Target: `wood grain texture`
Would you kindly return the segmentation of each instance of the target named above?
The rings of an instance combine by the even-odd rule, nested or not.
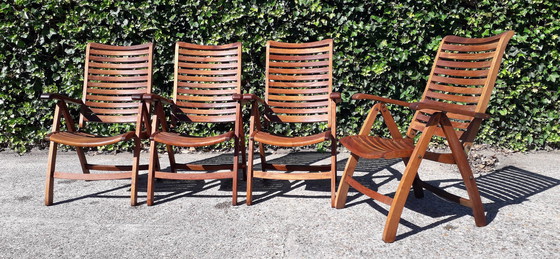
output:
[[[207,46],[178,42],[176,46],[175,82],[174,99],[175,103],[184,115],[176,117],[180,119],[184,118],[189,121],[194,122],[235,122],[237,110],[236,103],[231,96],[234,94],[241,94],[241,73],[242,69],[241,64],[241,43],[237,43],[217,46]]]
[[[131,96],[137,94],[142,94],[151,93],[153,44],[146,44],[134,46],[113,46],[95,43],[89,43],[88,46],[86,60],[86,67],[84,75],[84,83],[83,102],[88,104],[91,109],[81,116],[80,121],[82,125],[87,121],[96,122],[119,123],[127,123],[134,122],[138,111],[126,110],[123,104],[138,104],[138,101],[132,100]],[[94,109],[97,108],[106,108],[111,107],[111,109]],[[113,102],[116,106],[110,106]]]
[[[435,102],[459,109],[481,113],[485,113],[496,78],[504,51],[508,41],[512,36],[514,32],[506,32],[501,35],[478,39],[472,39],[455,36],[446,36],[442,41],[434,62],[425,90],[419,102]],[[418,110],[406,135],[411,136],[423,130],[426,120],[420,120],[422,113]],[[442,130],[436,130],[436,136],[444,137]],[[460,138],[463,131],[458,127],[456,133]],[[472,118],[462,121],[469,124]],[[452,117],[451,112],[448,116]]]
[[[337,151],[336,126],[336,105],[340,100],[340,94],[332,93],[332,67],[333,45],[332,38],[322,41],[303,43],[287,43],[272,41],[268,41],[266,48],[265,95],[264,100],[254,96],[235,97],[252,101],[249,148],[249,159],[247,179],[247,205],[252,205],[252,183],[254,177],[267,179],[290,180],[308,180],[331,179],[331,207],[334,203],[336,176],[336,155]],[[306,146],[320,143],[327,141],[331,142],[331,157],[330,165],[319,166],[271,164],[266,162],[265,145],[288,147]],[[272,123],[326,123],[328,128],[324,132],[306,136],[287,136],[271,134],[262,125],[268,125]],[[254,146],[258,143],[259,147],[259,154],[263,171],[255,171],[253,167]],[[299,173],[269,172],[265,170],[290,171],[304,171]],[[262,116],[259,110],[259,104],[265,108]],[[261,119],[265,121],[261,125]]]
[[[50,141],[50,145],[45,195],[45,205],[51,205],[53,201],[54,178],[85,180],[100,180],[131,179],[130,204],[134,207],[137,203],[137,186],[138,170],[149,166],[139,164],[139,158],[141,146],[140,138],[147,138],[150,128],[147,114],[147,109],[141,102],[131,99],[133,95],[151,94],[153,43],[131,46],[116,46],[94,43],[87,43],[82,100],[78,104],[76,100],[58,95],[47,95],[43,97],[59,99],[55,114],[55,121],[52,132],[45,137]],[[134,141],[133,159],[131,165],[104,165],[88,164],[82,147],[98,147],[130,140]],[[83,173],[55,172],[57,144],[75,146]],[[115,123],[135,123],[136,130],[113,136],[99,136],[86,133],[88,122]],[[79,132],[64,102],[72,102],[80,105],[80,117],[79,122],[80,130]],[[67,127],[66,131],[60,131],[60,121],[61,117],[65,118]],[[121,171],[107,173],[91,174],[89,170],[108,171]]]
[[[486,222],[483,206],[473,174],[467,159],[467,153],[476,136],[482,120],[490,117],[485,113],[507,43],[513,35],[513,30],[487,38],[473,39],[451,36],[445,37],[440,44],[425,90],[420,100],[415,103],[408,103],[366,94],[355,94],[352,99],[369,99],[379,102],[374,105],[362,127],[359,135],[343,137],[340,141],[351,153],[343,174],[336,197],[335,208],[343,208],[346,202],[348,192],[350,185],[362,193],[385,204],[389,204],[390,208],[382,237],[385,242],[395,241],[400,218],[411,188],[417,198],[422,198],[424,188],[441,197],[471,208],[477,226],[485,226]],[[406,166],[393,200],[361,184],[353,178],[354,171],[360,158],[375,159],[382,158],[387,159],[402,158]],[[419,167],[423,159],[457,165],[467,190],[468,199],[450,193],[440,188],[422,182],[418,174]],[[405,137],[402,137],[392,117],[385,107],[385,103],[408,106],[416,111]],[[383,138],[370,135],[374,120],[381,113],[389,129],[393,138]],[[427,148],[434,135],[444,137],[452,153],[427,152]],[[416,144],[413,139],[420,135]]]
[[[238,170],[245,169],[246,156],[244,145],[244,135],[240,100],[234,100],[233,96],[242,96],[241,83],[241,42],[215,46],[177,42],[175,48],[175,66],[173,100],[164,102],[172,107],[172,120],[190,123],[206,123],[210,124],[225,123],[231,125],[231,130],[223,134],[212,136],[197,136],[198,132],[173,132],[169,131],[167,119],[159,96],[151,97],[156,103],[156,119],[153,127],[156,131],[151,135],[150,164],[148,180],[147,202],[149,206],[154,205],[155,179],[185,180],[232,179],[232,205],[237,205]],[[234,150],[231,164],[213,165],[204,165],[179,163],[174,159],[173,146],[186,147],[206,147],[232,140],[234,144]],[[158,161],[157,144],[165,144],[170,157],[170,166],[173,172],[163,172],[158,170],[155,165]],[[178,168],[190,171],[188,172],[177,172]],[[208,171],[203,173],[191,171]],[[238,161],[241,153],[241,162]]]
[[[267,116],[271,121],[286,122],[316,122],[329,120],[329,95],[332,91],[332,40],[326,40],[315,43],[299,45],[272,41],[267,42],[267,54],[265,100],[273,111],[275,116]],[[310,109],[304,111],[305,116],[301,116],[302,112],[301,106],[310,103],[316,110]]]

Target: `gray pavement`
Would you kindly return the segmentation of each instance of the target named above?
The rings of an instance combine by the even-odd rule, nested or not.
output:
[[[328,181],[257,181],[254,206],[244,206],[245,182],[240,182],[240,206],[231,206],[231,181],[220,180],[180,182],[161,181],[156,184],[156,205],[149,207],[145,205],[146,171],[141,172],[139,207],[129,207],[129,182],[125,180],[115,181],[91,181],[55,180],[55,206],[43,207],[44,178],[47,156],[46,151],[34,151],[22,156],[9,152],[0,152],[0,258],[156,258],[339,258],[469,258],[557,258],[560,254],[560,186],[560,151],[498,155],[499,163],[494,171],[477,175],[489,223],[486,227],[476,228],[469,209],[442,200],[427,191],[424,199],[409,197],[399,228],[396,242],[387,244],[380,240],[388,207],[351,190],[347,207],[339,210],[330,208]],[[384,193],[392,194],[404,165],[397,161],[365,160],[360,162],[356,175],[361,182]],[[457,172],[452,166],[425,161],[420,170],[423,179],[459,194],[465,193]],[[306,153],[290,154],[283,152],[271,155],[273,159],[310,163],[328,162],[326,154]],[[68,172],[79,171],[78,160],[74,152],[60,152],[58,170]],[[230,157],[219,153],[179,154],[178,161],[219,161]],[[128,153],[113,155],[87,155],[91,162],[112,162],[127,163],[132,156]],[[348,153],[339,154],[339,177],[343,169]],[[162,165],[167,166],[165,157],[161,155]],[[142,161],[146,161],[147,154],[142,152]]]

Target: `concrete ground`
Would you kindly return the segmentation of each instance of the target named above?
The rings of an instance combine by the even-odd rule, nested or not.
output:
[[[159,181],[156,186],[156,205],[149,207],[145,205],[146,171],[141,172],[139,207],[129,207],[129,182],[125,180],[112,181],[55,180],[55,206],[43,206],[44,178],[47,156],[46,151],[35,151],[22,156],[9,152],[0,152],[0,258],[199,258],[446,258],[557,258],[560,254],[560,151],[497,155],[499,162],[495,170],[477,176],[489,222],[486,227],[476,228],[469,209],[442,200],[427,191],[424,199],[409,197],[399,227],[397,241],[388,245],[380,239],[389,207],[351,190],[346,208],[338,210],[330,208],[328,181],[257,181],[254,206],[245,206],[245,182],[241,181],[239,206],[231,206],[231,181]],[[365,160],[360,162],[356,175],[359,181],[384,193],[393,194],[404,167],[400,161]],[[455,167],[424,161],[420,171],[423,179],[457,194],[466,194]],[[270,155],[272,160],[288,160],[308,164],[328,161],[326,154],[305,153],[279,153]],[[60,152],[57,171],[79,172],[78,159],[74,152]],[[198,153],[178,155],[178,161],[206,161],[217,162],[229,159],[229,154]],[[132,154],[123,153],[115,155],[87,155],[91,162],[128,163]],[[339,177],[349,154],[342,152],[338,158]],[[161,155],[162,166],[167,166],[166,157]],[[142,161],[146,162],[147,154],[142,152]]]

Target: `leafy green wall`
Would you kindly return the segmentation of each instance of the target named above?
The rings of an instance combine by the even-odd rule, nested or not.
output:
[[[53,104],[38,99],[41,92],[61,92],[79,98],[81,94],[85,45],[88,41],[125,45],[156,42],[154,86],[156,92],[167,96],[172,92],[173,46],[176,41],[210,44],[243,42],[244,92],[262,93],[265,41],[270,40],[298,42],[335,38],[335,90],[343,93],[344,102],[339,111],[339,135],[355,134],[369,107],[368,103],[349,101],[352,94],[362,92],[411,101],[417,100],[423,90],[437,46],[443,36],[451,34],[470,37],[488,36],[511,29],[517,33],[510,42],[488,112],[493,118],[485,122],[478,141],[518,150],[560,148],[559,55],[560,18],[558,2],[553,0],[529,1],[518,0],[498,1],[457,0],[327,1],[242,1],[198,1],[152,0],[139,3],[117,0],[89,1],[9,0],[0,4],[0,148],[9,148],[22,152],[32,147],[45,145],[44,136],[50,129]],[[395,112],[405,128],[410,111],[396,108]],[[214,130],[199,126],[201,132]],[[113,127],[101,133],[117,130]],[[294,130],[309,130],[305,126]]]

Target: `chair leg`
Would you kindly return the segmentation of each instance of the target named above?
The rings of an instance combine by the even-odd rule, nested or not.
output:
[[[454,159],[458,167],[466,187],[474,217],[476,226],[486,226],[486,219],[484,214],[484,210],[480,195],[471,169],[465,152],[462,145],[456,136],[451,123],[447,117],[443,117],[440,123],[445,134]]]
[[[246,198],[246,205],[250,206],[252,203],[252,188],[253,182],[252,184],[253,178],[253,162],[254,144],[254,140],[250,139],[248,144],[249,146],[248,156],[247,167],[247,177]]]
[[[484,214],[484,205],[482,205],[482,201],[480,197],[480,193],[478,192],[478,188],[475,181],[470,167],[465,155],[465,161],[456,161],[460,171],[463,178],[463,182],[464,182],[467,189],[467,193],[472,204],[473,215],[474,217],[474,221],[477,227],[482,227],[486,226],[486,217]]]
[[[429,144],[439,121],[442,115],[438,113],[430,118],[425,129],[417,143],[413,152],[411,155],[397,189],[391,205],[384,229],[382,238],[385,242],[389,243],[394,241],[396,236],[397,230],[401,215],[409,193],[413,183],[416,178],[417,172]]]
[[[418,174],[418,172],[413,182],[413,192],[415,197],[419,199],[425,198],[424,197],[424,192],[423,188],[421,184],[421,180]]]
[[[421,161],[421,157],[415,157],[411,158],[413,159],[408,164],[403,174],[403,176],[396,191],[395,196],[391,205],[384,229],[382,238],[385,242],[389,243],[394,241],[396,237],[396,233],[403,209],[409,194],[411,186],[416,177],[419,166]]]
[[[154,140],[150,141],[150,149],[149,168],[148,172],[147,189],[147,202],[146,202],[148,206],[152,206],[154,202],[154,195],[155,173],[155,164],[158,159],[157,156],[157,144]]]
[[[470,200],[472,204],[472,208],[473,214],[475,221],[476,226],[481,227],[485,226],[487,224],[483,206],[478,188],[466,155],[463,149],[459,149],[457,150],[452,150],[456,162],[464,182]]]
[[[266,171],[265,164],[266,166],[266,156],[264,146],[264,144],[260,143],[259,144],[259,155],[260,155],[262,171]]]
[[[243,178],[242,178],[245,182],[247,179],[247,157],[245,143],[245,138],[243,134],[242,135],[240,139],[240,144],[242,161],[241,165],[243,165],[242,169],[243,173]]]
[[[140,139],[136,138],[134,140],[135,143],[133,160],[131,176],[131,206],[136,206],[137,204],[137,195],[138,191],[137,188],[139,163],[139,159],[141,148],[141,143]]]
[[[334,208],[335,206],[336,181],[337,171],[337,144],[335,140],[331,140],[331,207]]]
[[[239,166],[239,141],[236,137],[234,147],[233,165],[232,172],[232,205],[235,206],[237,205],[237,194]]]
[[[170,164],[170,168],[172,172],[177,173],[176,162],[174,154],[173,146],[169,145],[166,145],[166,149],[167,151]],[[156,160],[159,161],[159,159]]]
[[[263,172],[267,171],[267,168],[266,168],[268,164],[267,164],[265,151],[264,146],[264,144],[260,143],[259,144],[259,154],[261,162],[261,169]],[[266,179],[262,179],[263,183],[265,183],[270,180]]]
[[[424,197],[424,193],[423,188],[421,184],[421,180],[418,174],[418,172],[413,182],[413,192],[415,197],[419,199],[423,198]],[[403,162],[405,165],[406,166],[408,164],[409,158],[403,158]]]
[[[346,179],[353,176],[356,166],[358,162],[359,158],[358,156],[352,153],[348,160],[345,167],[336,195],[335,204],[335,208],[339,209],[344,208],[346,201],[349,188],[349,184],[346,181]]]
[[[82,147],[76,147],[76,152],[77,152],[81,167],[84,174],[89,174],[90,172],[88,168],[87,167],[87,161],[85,155],[85,154]]]
[[[46,179],[45,198],[44,202],[46,206],[48,206],[52,205],[53,201],[54,176],[55,167],[56,163],[57,143],[51,141],[50,144],[48,157],[48,161],[46,175]]]

